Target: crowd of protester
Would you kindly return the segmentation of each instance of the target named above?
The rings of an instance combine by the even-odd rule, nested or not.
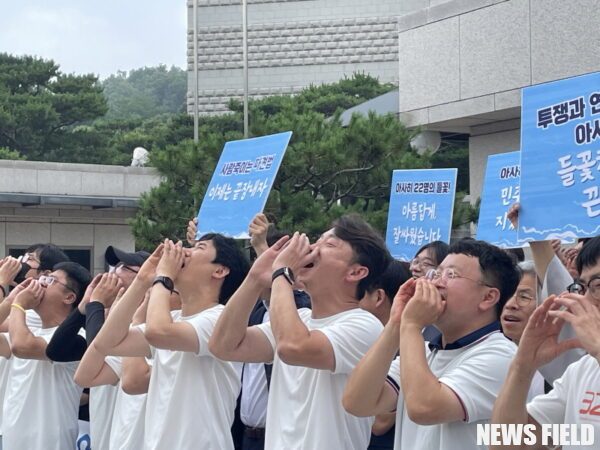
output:
[[[106,251],[107,272],[93,276],[53,244],[34,244],[18,259],[8,256],[0,261],[0,450],[63,450],[308,449],[477,449],[477,424],[531,424],[539,437],[542,424],[592,424],[600,446],[600,236],[579,241],[576,246],[564,246],[558,241],[531,242],[528,261],[522,251],[509,251],[467,237],[451,245],[434,241],[419,249],[410,264],[392,259],[382,237],[357,215],[340,217],[314,243],[302,232],[287,234],[276,229],[261,213],[249,224],[252,262],[238,242],[218,234],[206,234],[196,240],[197,220],[187,223],[187,243],[166,240],[151,252],[126,252],[110,246]],[[519,205],[509,211],[511,222],[518,224]]]

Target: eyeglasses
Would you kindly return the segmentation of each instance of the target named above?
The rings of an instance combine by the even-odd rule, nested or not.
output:
[[[46,275],[48,276],[41,276],[38,281],[43,284],[47,286],[49,286],[55,283],[59,284],[76,294],[75,290],[66,284],[58,280],[55,276],[51,275]]]
[[[425,278],[429,280],[434,281],[440,279],[446,282],[450,280],[460,279],[460,278],[469,280],[478,284],[489,287],[494,287],[480,280],[476,280],[471,278],[460,275],[452,268],[446,268],[441,271],[435,269],[431,269],[426,273]]]
[[[31,254],[27,253],[22,257],[21,261],[22,263],[35,262],[38,264],[38,267],[36,268],[30,266],[32,265],[28,264],[31,268],[35,270],[39,270],[39,266],[41,265],[41,262]]]
[[[414,267],[418,266],[422,268],[435,268],[435,264],[432,263],[426,260],[422,260],[417,258],[415,258],[410,261],[410,267]]]
[[[530,302],[534,300],[534,297],[529,294],[525,292],[519,292],[519,291],[515,294],[515,298],[518,305],[522,306],[526,306],[530,304]]]
[[[576,280],[566,288],[569,293],[575,293],[581,295],[585,295],[588,290],[591,296],[595,299],[600,301],[600,277],[593,277],[586,286],[581,280]]]
[[[131,267],[121,262],[116,265],[115,270],[121,268],[121,269],[129,271],[133,273],[138,274],[139,271],[134,269]]]

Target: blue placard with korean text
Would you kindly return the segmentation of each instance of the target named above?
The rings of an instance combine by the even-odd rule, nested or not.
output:
[[[502,248],[515,248],[524,245],[518,243],[517,231],[507,218],[507,212],[512,204],[519,201],[520,181],[520,151],[490,155],[488,158],[481,198],[481,201],[477,231],[477,239],[486,241]]]
[[[456,184],[457,169],[424,169],[420,170],[393,170],[386,238],[386,243],[393,257],[400,260],[409,261],[414,257],[417,250],[427,243],[439,240],[449,243],[451,230]]]
[[[561,239],[568,242],[578,237],[588,237],[600,234],[600,73],[593,73],[572,78],[533,86],[523,89],[522,95],[521,142],[521,205],[518,234],[519,241],[535,241],[553,239]]]
[[[220,233],[230,237],[243,239],[249,237],[248,232],[249,223],[255,215],[263,210],[293,132],[285,132],[278,134],[226,143],[207,190],[198,214],[198,227],[197,238],[209,232]]]

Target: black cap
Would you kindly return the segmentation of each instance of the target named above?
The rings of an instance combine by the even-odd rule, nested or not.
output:
[[[129,253],[112,246],[108,246],[105,252],[105,260],[107,264],[111,266],[115,266],[121,262],[127,265],[132,266],[141,266],[144,262],[151,254],[145,251],[140,251],[133,253]]]

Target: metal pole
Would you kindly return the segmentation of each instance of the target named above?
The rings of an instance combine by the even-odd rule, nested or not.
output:
[[[242,0],[242,10],[243,44],[243,68],[244,90],[243,110],[244,118],[244,138],[248,138],[248,38],[247,15],[247,0]]]
[[[198,12],[197,8],[198,4],[198,0],[194,0],[193,11],[193,36],[194,44],[193,42],[194,62],[194,142],[198,144],[199,138],[198,132],[199,122],[199,108],[198,103],[199,97],[198,70],[198,23],[197,25],[198,17]]]

